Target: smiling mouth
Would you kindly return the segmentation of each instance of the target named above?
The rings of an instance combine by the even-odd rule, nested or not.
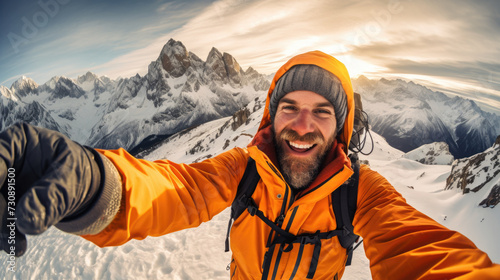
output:
[[[286,141],[286,142],[290,148],[292,150],[296,152],[300,152],[301,153],[306,152],[310,150],[316,146],[316,144],[299,144],[294,142]]]

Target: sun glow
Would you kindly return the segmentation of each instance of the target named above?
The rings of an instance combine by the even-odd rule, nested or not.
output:
[[[334,56],[345,65],[351,77],[357,77],[361,75],[371,75],[384,71],[384,68],[376,65],[371,64],[365,61],[358,59],[351,55],[347,54],[343,55]]]

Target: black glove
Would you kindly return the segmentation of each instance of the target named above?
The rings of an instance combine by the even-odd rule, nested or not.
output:
[[[0,247],[9,254],[19,256],[23,255],[27,248],[27,244],[25,234],[39,234],[45,231],[51,226],[59,223],[77,218],[89,209],[102,194],[101,186],[102,160],[100,155],[92,149],[81,146],[58,132],[25,124],[17,124],[0,133],[0,199],[1,231]]]

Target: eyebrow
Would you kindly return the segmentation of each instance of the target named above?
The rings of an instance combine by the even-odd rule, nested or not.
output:
[[[333,105],[329,102],[322,102],[314,104],[315,107],[329,107],[333,108]],[[279,103],[283,102],[288,103],[294,105],[298,104],[297,103],[295,100],[284,97],[279,101]]]

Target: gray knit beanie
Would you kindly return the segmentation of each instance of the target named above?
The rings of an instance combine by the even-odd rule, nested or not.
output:
[[[301,90],[311,91],[321,95],[327,99],[334,107],[337,125],[337,133],[343,128],[347,113],[347,100],[345,92],[339,79],[330,72],[316,65],[307,65],[296,65],[291,68],[278,80],[270,98],[269,109],[271,120],[274,120],[278,104],[280,99],[290,92]]]

